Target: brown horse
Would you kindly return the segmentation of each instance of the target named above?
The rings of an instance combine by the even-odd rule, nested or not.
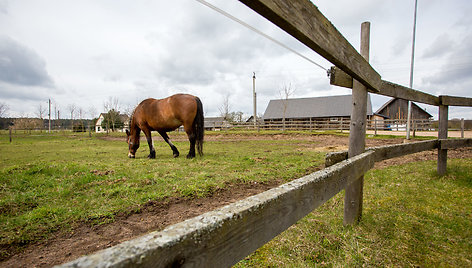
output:
[[[190,149],[187,158],[191,158],[195,157],[195,145],[197,148],[199,155],[203,155],[204,122],[203,107],[199,98],[188,94],[178,94],[162,99],[156,99],[150,98],[142,101],[135,109],[131,117],[129,126],[130,131],[126,130],[129,149],[129,157],[134,159],[137,149],[139,148],[140,132],[143,131],[146,137],[150,151],[148,158],[155,158],[156,154],[151,137],[151,131],[157,131],[169,145],[173,152],[174,157],[179,157],[179,152],[175,146],[169,139],[167,132],[172,131],[183,125],[186,133],[190,142]]]

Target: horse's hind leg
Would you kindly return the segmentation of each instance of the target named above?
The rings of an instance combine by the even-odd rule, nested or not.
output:
[[[187,133],[190,143],[189,154],[188,152],[187,158],[194,158],[195,156],[195,150],[196,138],[194,133],[193,132],[189,132]]]
[[[156,158],[156,154],[152,139],[151,135],[151,131],[147,129],[142,129],[145,135],[149,146],[150,151],[150,155],[149,153],[148,158],[152,159]]]
[[[176,157],[177,157],[179,156],[179,152],[175,145],[171,142],[166,132],[164,131],[158,131],[158,133],[162,136],[166,143],[168,143],[171,148],[173,152],[173,156]]]

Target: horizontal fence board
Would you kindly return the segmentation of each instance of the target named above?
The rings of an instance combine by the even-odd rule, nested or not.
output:
[[[391,145],[376,147],[367,148],[372,151],[373,149],[375,157],[375,162],[402,156],[419,152],[424,151],[436,149],[438,148],[438,140],[431,140],[427,141],[423,141],[403,144]]]
[[[356,180],[373,166],[372,152],[367,152],[327,168],[259,194],[171,226],[159,232],[154,232],[138,238],[81,258],[57,267],[169,267],[182,265],[188,267],[229,267],[248,255],[334,196],[348,184]]]
[[[408,100],[438,106],[439,104],[439,97],[426,93],[393,83],[383,80],[382,81],[378,92],[373,92],[373,93],[386,96]],[[353,78],[349,75],[338,68],[334,66],[330,70],[330,84],[342,87],[352,88],[353,84]],[[450,98],[446,98],[447,101],[451,100]]]
[[[449,96],[445,95],[441,95],[440,97],[441,103],[442,105],[453,106],[465,106],[472,107],[472,98],[463,97]]]
[[[311,1],[303,0],[239,0],[243,3],[279,27],[341,69],[362,83],[373,91],[377,91],[381,83],[381,77],[371,66],[318,9]]]
[[[440,149],[452,149],[464,147],[472,147],[472,139],[440,139]]]
[[[438,148],[439,140],[430,140],[428,141],[422,141],[403,144],[387,145],[386,146],[372,147],[367,148],[366,151],[373,151],[374,155],[374,161],[377,162],[393,158],[424,151],[436,149]],[[327,153],[325,160],[325,166],[329,167],[330,166],[335,164],[348,158],[348,151],[342,151],[340,152]]]
[[[439,97],[426,93],[416,90],[403,86],[383,80],[381,86],[380,91],[376,94],[413,101],[432,105],[439,106]]]

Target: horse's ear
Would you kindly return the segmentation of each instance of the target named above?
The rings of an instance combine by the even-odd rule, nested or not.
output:
[[[130,134],[130,132],[127,128],[126,130],[127,138],[129,138]]]

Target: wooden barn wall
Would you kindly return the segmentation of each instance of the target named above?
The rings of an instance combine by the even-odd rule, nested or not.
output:
[[[408,101],[401,99],[397,99],[392,102],[379,113],[387,116],[391,119],[399,119],[406,120],[407,118],[408,105]],[[413,104],[412,107],[412,119],[430,119],[429,115],[420,108],[417,106]]]

